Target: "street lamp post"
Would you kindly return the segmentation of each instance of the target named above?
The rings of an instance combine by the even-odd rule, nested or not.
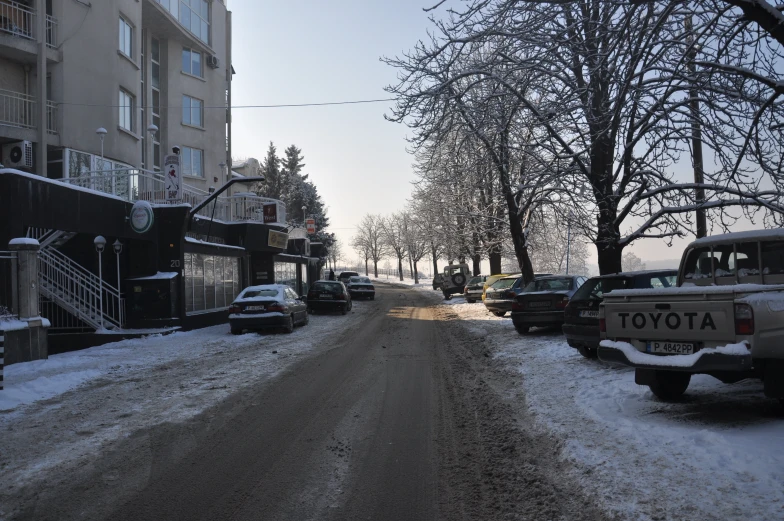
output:
[[[94,239],[94,243],[99,259],[98,265],[99,269],[99,286],[100,328],[104,329],[103,316],[103,291],[102,268],[102,253],[105,249],[106,241],[104,237],[99,235]]]
[[[106,133],[107,135],[107,131],[105,128],[101,127],[96,130],[96,134],[99,136],[101,144],[101,169],[103,169],[104,151],[104,140]]]
[[[119,292],[121,287],[120,270],[120,255],[123,249],[123,244],[117,238],[112,246],[117,258],[117,287]]]
[[[306,221],[306,215],[305,213],[307,208],[304,204],[301,208],[303,213],[303,225]]]

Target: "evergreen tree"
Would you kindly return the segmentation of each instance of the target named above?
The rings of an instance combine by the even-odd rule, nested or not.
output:
[[[277,154],[277,149],[271,141],[267,153],[261,165],[261,171],[265,178],[265,182],[262,186],[260,195],[274,199],[283,200],[282,195],[283,177],[281,167],[281,161]]]

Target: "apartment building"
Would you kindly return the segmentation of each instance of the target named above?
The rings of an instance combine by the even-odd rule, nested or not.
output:
[[[0,164],[56,179],[89,176],[95,172],[133,168],[160,171],[164,157],[176,146],[180,147],[184,184],[204,193],[223,184],[230,177],[230,109],[232,70],[231,61],[231,14],[222,0],[0,0]]]

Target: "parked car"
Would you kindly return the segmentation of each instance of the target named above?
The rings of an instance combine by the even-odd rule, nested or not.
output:
[[[347,288],[352,299],[355,298],[365,298],[373,300],[375,296],[375,289],[370,279],[364,276],[350,277]]]
[[[496,280],[485,292],[485,297],[484,304],[487,310],[499,317],[503,317],[506,313],[512,309],[512,304],[517,294],[512,287],[522,279],[521,275],[512,275]]]
[[[648,386],[654,395],[663,400],[677,399],[687,390],[692,374],[708,374],[725,383],[734,383],[747,378],[762,379],[765,396],[784,401],[784,243],[784,230],[779,228],[725,234],[698,239],[687,247],[681,260],[676,287],[644,290],[617,290],[605,295],[599,314],[602,340],[597,354],[602,361],[635,367],[635,383]]]
[[[587,279],[585,276],[544,276],[536,279],[529,283],[517,297],[512,305],[511,317],[515,328],[519,334],[526,334],[531,327],[560,326],[564,323],[564,309],[573,295]]]
[[[586,358],[595,358],[600,340],[599,317],[599,310],[605,294],[618,289],[644,289],[663,288],[675,286],[677,281],[677,270],[656,270],[618,273],[590,278],[575,292],[565,310],[563,330],[569,345],[575,348]]]
[[[473,303],[482,298],[483,288],[484,283],[488,276],[484,275],[480,275],[472,278],[467,282],[464,291],[464,295],[466,302]]]
[[[501,317],[505,316],[506,312],[511,310],[516,297],[522,292],[525,287],[524,280],[521,274],[515,274],[498,280],[490,287],[486,290],[485,295],[484,304],[488,310],[497,316]],[[551,274],[534,274],[534,280],[546,276]],[[509,280],[513,282],[509,286]]]
[[[510,274],[494,274],[496,275],[491,275],[487,277],[483,285],[483,289],[481,298],[484,303],[486,297],[486,293],[487,289],[493,285],[497,281],[502,278],[507,277],[512,275]]]
[[[338,281],[343,283],[344,284],[348,284],[350,278],[355,276],[359,276],[359,273],[358,273],[354,271],[343,271],[338,275],[337,280]]]
[[[270,285],[251,286],[244,289],[229,307],[229,321],[231,334],[239,335],[245,330],[257,330],[273,328],[281,328],[287,333],[291,333],[296,325],[306,325],[309,320],[306,303],[289,286],[274,284]]]
[[[351,296],[343,282],[320,280],[313,283],[308,293],[307,300],[307,308],[309,312],[314,313],[317,311],[338,311],[345,315],[353,307]]]

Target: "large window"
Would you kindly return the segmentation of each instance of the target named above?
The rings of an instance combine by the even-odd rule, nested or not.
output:
[[[133,28],[124,18],[120,17],[119,20],[119,50],[131,59],[133,55],[132,44],[132,36]]]
[[[188,74],[199,77],[203,77],[202,56],[200,52],[187,48],[183,48],[182,55],[182,71]]]
[[[203,127],[203,101],[186,95],[183,95],[183,118],[182,123],[199,127]]]
[[[275,284],[283,284],[288,286],[295,290],[297,287],[297,263],[279,262],[274,262],[275,276]]]
[[[183,175],[186,175],[198,177],[204,177],[203,158],[203,150],[187,147],[182,147],[181,151],[182,167],[182,171]]]
[[[189,31],[202,41],[208,44],[210,43],[210,2],[206,0],[156,0],[167,10]]]
[[[161,162],[161,153],[160,138],[161,132],[160,85],[160,41],[155,38],[151,38],[151,81],[152,103],[152,122],[159,130],[153,134],[153,170],[160,170]]]
[[[232,257],[194,253],[184,253],[183,279],[185,287],[185,298],[186,312],[190,313],[227,308],[240,292],[240,274],[239,261],[238,257]]]
[[[133,96],[123,89],[120,89],[119,94],[119,126],[129,131],[133,131]]]

